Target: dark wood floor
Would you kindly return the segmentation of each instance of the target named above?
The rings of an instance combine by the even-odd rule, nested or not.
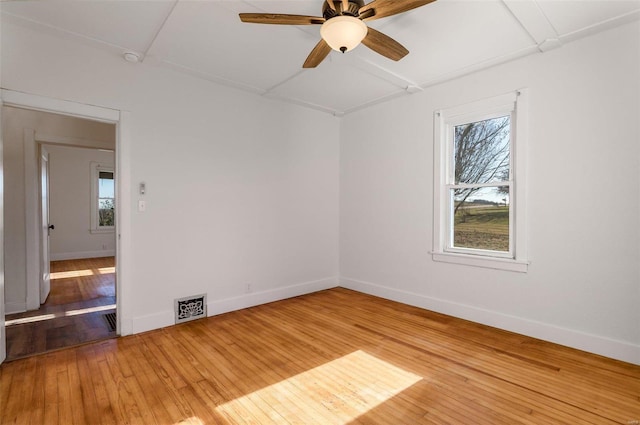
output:
[[[10,362],[0,366],[0,423],[71,424],[354,424],[545,424],[590,425],[636,424],[640,417],[640,366],[618,361],[339,288],[135,335],[119,338]]]
[[[92,341],[115,337],[116,333],[109,328],[104,314],[115,313],[115,274],[113,257],[58,261],[51,262],[51,291],[46,301],[39,310],[16,314],[6,315],[7,361],[19,358]]]

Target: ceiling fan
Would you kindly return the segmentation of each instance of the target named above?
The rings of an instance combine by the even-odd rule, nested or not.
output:
[[[333,49],[344,53],[351,50],[361,43],[379,54],[395,61],[400,60],[410,52],[395,40],[376,30],[368,27],[364,22],[391,16],[431,3],[436,0],[374,0],[365,5],[363,0],[325,0],[322,9],[322,17],[300,15],[259,13],[239,13],[242,22],[251,23],[289,25],[322,25],[320,32],[322,38],[309,55],[304,63],[302,68],[313,68],[320,64]]]

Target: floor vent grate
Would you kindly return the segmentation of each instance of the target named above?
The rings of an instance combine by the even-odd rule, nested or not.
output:
[[[110,332],[115,332],[116,330],[116,314],[115,312],[113,313],[109,313],[104,315],[105,319],[107,322],[109,329]]]
[[[206,294],[196,295],[182,298],[174,300],[175,320],[175,324],[180,323],[201,318],[207,317],[207,311]]]

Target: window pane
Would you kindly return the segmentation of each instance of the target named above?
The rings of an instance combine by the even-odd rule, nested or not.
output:
[[[100,176],[98,182],[98,198],[114,198],[114,192],[115,186],[113,177],[113,173],[100,172]],[[109,174],[112,178],[103,178],[103,174]]]
[[[114,226],[114,198],[100,198],[98,201],[99,206],[98,215],[98,226]]]
[[[453,221],[453,247],[509,252],[509,186],[500,186],[498,187],[490,187],[466,189],[452,189],[453,203],[452,209]]]
[[[509,181],[510,141],[510,115],[486,120],[454,126],[454,149],[453,166],[455,173],[454,178],[455,184],[465,183],[470,184]]]
[[[110,226],[114,226],[114,196],[115,190],[114,177],[114,173],[110,171],[99,171],[98,176],[98,227]]]

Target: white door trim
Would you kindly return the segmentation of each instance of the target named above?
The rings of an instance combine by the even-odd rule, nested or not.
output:
[[[24,129],[23,134],[24,168],[25,196],[25,241],[26,247],[25,254],[26,276],[26,310],[31,310],[38,309],[40,305],[40,225],[39,221],[40,211],[38,196],[39,190],[38,175],[39,177],[38,162],[38,153],[37,144],[35,140],[35,131],[32,129]]]
[[[131,202],[128,195],[131,187],[130,166],[130,112],[58,99],[9,90],[3,88],[0,92],[0,98],[5,105],[65,115],[116,124],[116,178],[118,205],[118,213],[116,217],[116,268],[117,322],[119,335],[127,335],[132,333],[132,314],[129,299],[130,266],[131,248],[130,238],[131,218]],[[0,325],[4,328],[4,320]],[[34,135],[34,150],[36,144]],[[36,224],[37,222],[37,207],[36,210]],[[2,344],[6,343],[3,338]]]
[[[27,107],[28,109],[55,113],[98,121],[112,123],[117,123],[120,118],[120,111],[114,109],[85,104],[69,101],[45,97],[6,89],[2,89],[1,92],[3,102],[5,106],[10,106]]]
[[[6,359],[6,348],[5,319],[4,278],[4,212],[3,196],[0,196],[0,364]],[[4,176],[3,151],[4,147],[3,143],[2,120],[2,110],[3,102],[0,96],[0,186],[0,193],[4,193]]]

